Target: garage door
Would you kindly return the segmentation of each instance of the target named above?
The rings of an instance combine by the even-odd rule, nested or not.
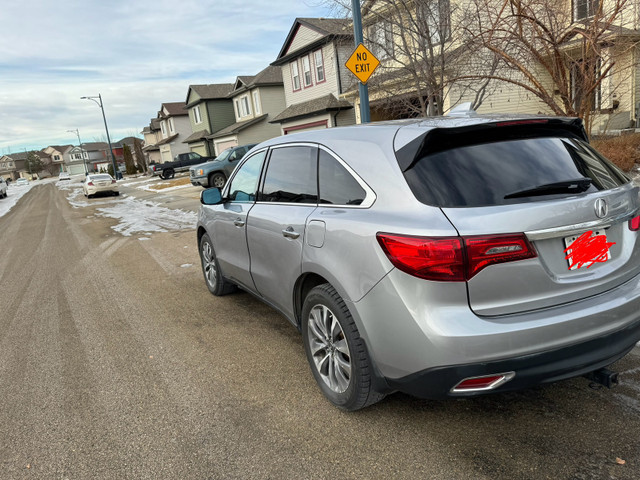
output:
[[[80,164],[77,164],[73,165],[69,165],[67,168],[70,175],[74,175],[83,174],[85,173],[85,169],[84,165]]]
[[[295,133],[306,131],[326,129],[328,125],[327,119],[322,121],[319,121],[305,124],[288,127],[283,127],[284,134]]]
[[[237,138],[232,140],[230,140],[218,142],[215,143],[216,155],[218,155],[224,150],[228,148],[238,146]]]
[[[194,144],[190,145],[190,148],[191,152],[197,153],[201,155],[202,156],[207,156],[206,148],[204,144],[205,143],[197,143],[199,144]]]

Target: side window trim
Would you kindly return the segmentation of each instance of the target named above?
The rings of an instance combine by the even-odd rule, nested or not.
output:
[[[237,173],[247,161],[254,157],[254,156],[265,152],[265,158],[263,161],[259,177],[257,184],[258,186],[258,190],[256,195],[257,199],[259,195],[261,190],[261,186],[264,179],[265,168],[268,161],[269,155],[270,157],[269,147],[265,147],[252,153],[250,156],[246,156],[242,158],[239,164],[235,167],[233,172],[231,176],[225,185],[222,191],[222,198],[224,199],[229,196],[229,190],[235,177]]]

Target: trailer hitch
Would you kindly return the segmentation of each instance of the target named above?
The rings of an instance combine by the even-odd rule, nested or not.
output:
[[[619,384],[618,376],[618,372],[613,372],[606,368],[602,368],[597,370],[590,372],[584,375],[584,377],[593,382],[606,387],[610,389],[614,386]]]

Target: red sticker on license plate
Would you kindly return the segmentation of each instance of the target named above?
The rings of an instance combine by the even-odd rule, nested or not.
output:
[[[611,258],[609,249],[616,242],[607,242],[606,234],[603,232],[588,231],[576,237],[568,237],[564,239],[566,248],[563,252],[567,254],[564,258],[568,260],[569,270],[578,269],[584,267],[588,268],[596,263],[601,263],[605,262]]]

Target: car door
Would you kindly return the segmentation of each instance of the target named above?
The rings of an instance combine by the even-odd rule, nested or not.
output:
[[[220,267],[224,276],[236,283],[255,291],[255,287],[250,272],[250,260],[246,234],[247,214],[255,204],[257,189],[262,167],[266,154],[266,149],[252,155],[241,165],[223,193],[225,203],[210,208],[215,208],[213,219],[207,226],[207,230],[210,232]]]
[[[307,218],[317,207],[317,147],[313,145],[297,144],[272,147],[258,200],[249,213],[247,223],[247,234],[249,251],[251,258],[251,273],[258,293],[292,320],[294,319],[293,296],[294,285],[301,272],[302,252]]]

